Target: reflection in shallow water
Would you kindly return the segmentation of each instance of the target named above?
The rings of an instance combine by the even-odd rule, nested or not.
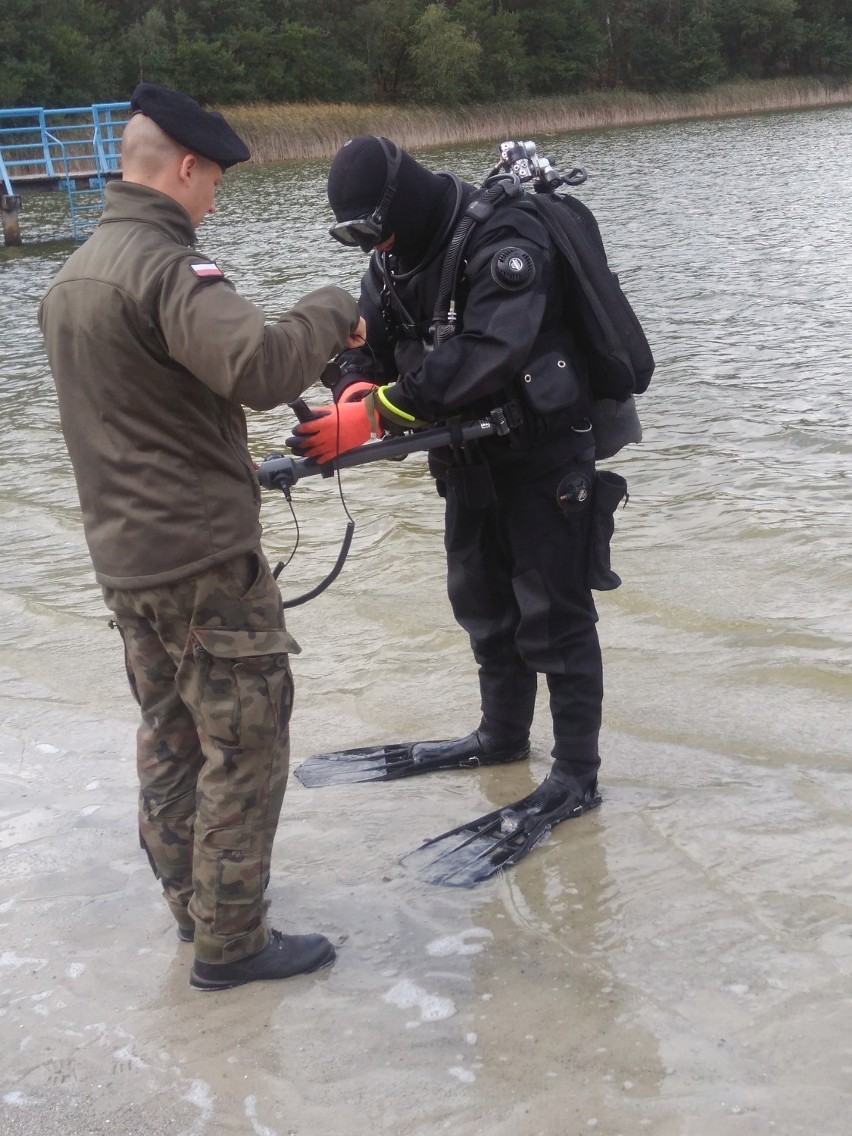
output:
[[[181,1132],[248,1131],[537,1134],[650,1132],[657,1136],[726,1136],[730,1132],[841,1135],[847,1064],[846,988],[852,959],[847,849],[852,795],[848,722],[852,628],[852,400],[849,396],[852,255],[847,201],[849,109],[540,138],[541,149],[591,169],[581,196],[598,214],[613,262],[648,329],[659,367],[641,407],[645,442],[610,463],[629,479],[630,501],[618,517],[614,562],[625,586],[598,598],[607,677],[602,809],[561,827],[510,875],[475,892],[452,893],[414,882],[397,864],[420,840],[528,793],[549,766],[546,706],[537,715],[532,764],[401,782],[288,793],[271,892],[273,910],[293,930],[324,930],[343,943],[339,965],[323,979],[204,1002],[205,1035],[155,889],[133,846],[133,711],[121,680],[119,647],[93,582],[35,320],[37,302],[66,254],[60,198],[28,199],[22,232],[45,243],[0,252],[5,303],[0,307],[0,510],[5,551],[0,567],[0,771],[8,788],[0,912],[15,911],[15,930],[0,956],[14,1005],[2,1022],[27,1104],[0,1103],[0,1119],[40,1116],[43,1136],[69,1082],[82,1115],[113,1121],[138,1085],[99,1107],[83,1099],[118,1051],[144,1063],[152,1098],[173,1098]],[[441,507],[419,455],[403,463],[346,472],[341,486],[357,526],[353,550],[337,585],[288,619],[305,652],[295,660],[294,758],[348,744],[466,733],[477,716],[478,690],[466,643],[451,621],[443,584]],[[273,314],[321,282],[356,287],[363,259],[328,240],[322,164],[232,171],[200,241],[243,291]],[[301,543],[281,582],[288,597],[318,583],[334,562],[346,522],[335,482],[313,478],[293,490]],[[270,559],[287,558],[297,534],[283,497],[267,495],[263,511]],[[250,417],[255,457],[280,448],[293,422],[287,410]],[[491,146],[428,154],[429,163],[475,179],[493,164]]]

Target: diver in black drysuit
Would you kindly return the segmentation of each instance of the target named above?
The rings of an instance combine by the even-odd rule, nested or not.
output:
[[[453,334],[436,345],[429,338],[446,250],[466,206],[480,191],[450,174],[433,174],[387,140],[361,136],[343,146],[331,166],[328,189],[340,239],[373,251],[358,301],[367,325],[367,346],[341,354],[331,385],[336,402],[323,419],[296,427],[296,452],[317,457],[316,434],[360,445],[377,431],[476,417],[502,407],[514,426],[507,434],[430,452],[428,465],[446,505],[445,539],[449,597],[455,618],[468,635],[479,670],[482,720],[466,738],[388,747],[387,778],[431,770],[517,760],[527,756],[539,673],[547,679],[553,728],[553,767],[545,783],[520,805],[538,815],[548,810],[574,816],[599,803],[597,785],[603,682],[596,609],[588,581],[595,473],[595,444],[589,420],[590,396],[586,362],[564,318],[561,262],[542,223],[520,201],[498,202],[491,217],[476,226],[464,251]]]

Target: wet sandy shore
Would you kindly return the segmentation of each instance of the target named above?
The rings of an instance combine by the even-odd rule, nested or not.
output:
[[[323,974],[204,995],[188,988],[191,947],[181,946],[134,836],[133,711],[105,659],[93,676],[89,658],[71,686],[5,669],[0,676],[0,774],[3,786],[0,873],[0,1038],[3,1054],[0,1129],[6,1136],[172,1136],[432,1136],[573,1136],[580,1133],[665,1136],[841,1136],[849,1131],[850,996],[849,776],[845,770],[814,772],[609,732],[603,808],[560,828],[516,870],[474,891],[430,887],[408,876],[398,859],[424,838],[528,791],[548,768],[546,738],[538,736],[531,766],[429,777],[395,784],[307,790],[291,778],[276,853],[270,894],[275,925],[289,931],[324,931],[340,946],[337,966]],[[333,707],[306,696],[294,717],[294,760],[349,738],[364,745],[378,736],[345,699]],[[446,729],[462,729],[467,694],[463,684],[447,696]],[[398,707],[394,728],[423,729],[417,709]]]

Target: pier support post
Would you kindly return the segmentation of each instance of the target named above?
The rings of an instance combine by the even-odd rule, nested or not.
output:
[[[2,223],[4,242],[6,246],[18,246],[22,244],[18,216],[18,212],[21,206],[21,196],[16,194],[1,194],[0,199],[0,219]]]

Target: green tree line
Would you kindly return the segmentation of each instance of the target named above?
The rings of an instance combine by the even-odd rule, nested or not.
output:
[[[88,105],[93,102],[124,101],[138,81],[145,80],[184,89],[205,104],[234,105],[258,102],[395,102],[447,106],[529,96],[569,95],[615,88],[647,92],[701,90],[729,80],[795,76],[848,78],[852,73],[852,0],[404,0],[7,0],[0,8],[0,107]]]

